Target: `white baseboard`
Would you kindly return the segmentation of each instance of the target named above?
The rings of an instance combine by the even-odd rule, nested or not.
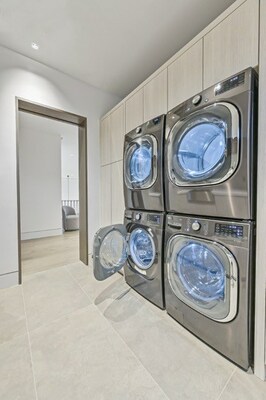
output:
[[[28,232],[22,232],[21,235],[21,240],[27,240],[41,238],[47,237],[54,236],[62,235],[63,233],[62,227],[57,229],[47,230],[42,231]]]
[[[14,272],[2,275],[0,275],[0,289],[7,288],[13,286],[18,285],[19,281],[19,276],[18,271],[16,271]]]

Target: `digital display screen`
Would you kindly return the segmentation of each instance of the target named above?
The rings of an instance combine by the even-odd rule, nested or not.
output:
[[[223,236],[242,237],[243,237],[243,226],[227,224],[222,224],[216,223],[215,226],[215,234]]]
[[[148,221],[159,225],[160,223],[160,215],[148,215]]]

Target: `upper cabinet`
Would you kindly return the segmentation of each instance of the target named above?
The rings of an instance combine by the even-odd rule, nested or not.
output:
[[[204,37],[204,89],[248,67],[254,67],[258,65],[258,48],[259,16],[259,2],[256,0],[247,0]]]
[[[101,120],[100,127],[100,164],[103,165],[109,164],[111,161],[111,153],[110,149],[111,145],[110,128],[110,117],[108,116]]]
[[[123,149],[125,130],[125,119],[124,104],[122,104],[110,114],[110,126],[111,148],[111,162],[113,162],[118,161],[123,159]]]
[[[167,112],[167,69],[165,69],[147,83],[144,87],[144,121],[147,121],[151,119]]]
[[[191,47],[171,64],[168,67],[168,111],[194,95],[201,91],[203,87],[202,76],[203,78],[203,54],[202,50],[203,46],[203,41],[201,39]]]
[[[140,125],[144,122],[144,115],[143,110],[144,112],[143,99],[143,88],[141,88],[127,100],[125,105],[126,109],[126,132],[128,132]]]

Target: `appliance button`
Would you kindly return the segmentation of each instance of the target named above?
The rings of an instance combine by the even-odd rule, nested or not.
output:
[[[201,227],[201,224],[197,221],[196,221],[192,223],[192,229],[195,231],[199,231]]]
[[[139,213],[138,212],[135,216],[135,220],[139,221],[141,218],[141,214]]]
[[[141,133],[142,129],[141,127],[137,127],[136,130],[137,135],[138,134]]]
[[[197,105],[201,102],[202,96],[201,95],[197,95],[192,99],[192,103],[195,105]]]

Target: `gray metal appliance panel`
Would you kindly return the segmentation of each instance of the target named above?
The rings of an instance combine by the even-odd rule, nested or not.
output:
[[[239,270],[238,313],[232,321],[225,323],[214,321],[196,311],[178,299],[172,290],[165,270],[165,299],[167,312],[182,325],[199,338],[210,346],[242,368],[246,370],[253,365],[254,305],[253,294],[254,275],[255,271],[254,250],[255,234],[254,223],[244,223],[237,221],[217,220],[197,218],[192,216],[168,215],[166,220],[165,249],[169,240],[173,235],[184,234],[189,235],[192,237],[212,240],[226,247],[234,256],[237,262]],[[243,226],[243,239],[228,236],[223,236],[219,234],[215,234],[215,223],[228,224],[234,224]],[[197,232],[193,231],[192,223],[196,221],[199,222],[202,228]],[[167,262],[166,256],[167,250],[165,252],[165,266]]]
[[[217,85],[203,91],[200,95],[202,99],[198,106],[192,103],[193,97],[172,110],[167,114],[166,121],[165,139],[167,140],[174,125],[178,120],[188,117],[192,113],[217,102],[227,102],[236,106],[239,112],[240,122],[240,159],[239,164],[234,174],[227,180],[223,182],[211,185],[193,186],[177,186],[169,179],[167,166],[165,169],[165,195],[166,211],[188,214],[238,219],[254,219],[256,211],[256,175],[257,161],[256,157],[257,137],[256,127],[257,113],[257,83],[255,71],[250,68],[245,71],[245,83],[223,93],[215,95],[215,89]],[[166,163],[167,146],[165,144],[165,157]],[[172,115],[178,117],[173,120]]]
[[[141,274],[136,268],[130,256],[124,268],[125,281],[136,291],[148,300],[163,310],[165,308],[164,297],[163,265],[163,255],[164,233],[165,213],[152,213],[140,211],[126,210],[125,213],[124,224],[129,232],[132,232],[136,228],[140,227],[145,229],[151,233],[154,239],[156,247],[156,257],[153,266],[146,270],[146,275]],[[156,217],[154,222],[152,221],[153,217]]]
[[[132,189],[128,188],[125,182],[125,177],[124,180],[124,191],[125,207],[128,209],[132,209],[156,211],[164,211],[164,200],[163,171],[164,141],[165,115],[162,115],[147,122],[135,129],[125,135],[124,146],[124,167],[125,165],[125,150],[129,143],[142,136],[150,135],[156,138],[157,144],[157,156],[154,157],[153,162],[157,164],[157,177],[154,183],[150,188],[144,189]],[[154,123],[157,119],[159,122]],[[125,166],[124,168],[124,175],[125,173]]]

